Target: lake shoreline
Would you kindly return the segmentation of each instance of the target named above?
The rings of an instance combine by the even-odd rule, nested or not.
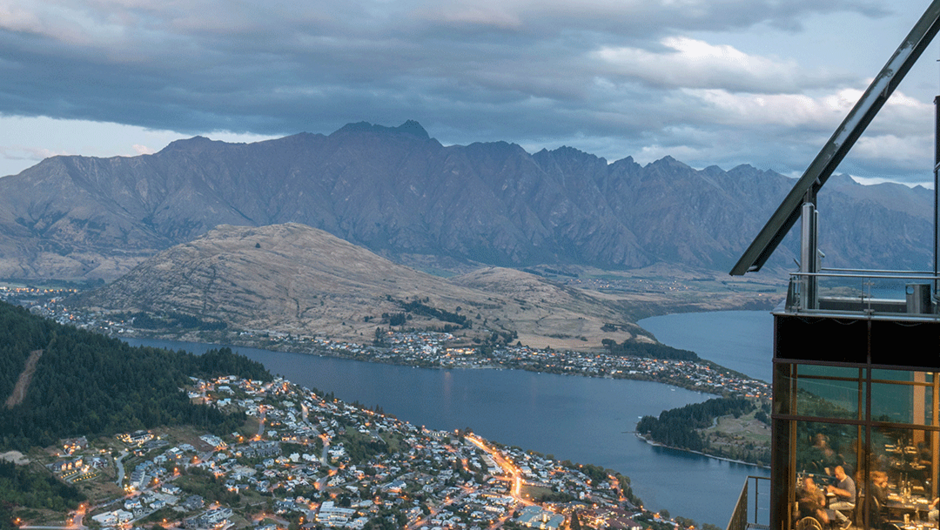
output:
[[[646,443],[654,447],[658,447],[668,449],[685,452],[721,461],[755,467],[763,469],[770,470],[770,466],[765,466],[758,463],[750,462],[723,457],[689,449],[671,446],[654,441],[635,431],[635,436]]]
[[[283,343],[277,341],[239,340],[228,341],[224,344],[201,337],[184,336],[180,337],[154,333],[113,336],[125,340],[142,340],[192,343],[210,347],[247,348],[406,367],[444,370],[467,369],[516,370],[527,372],[578,376],[596,379],[612,379],[655,382],[676,388],[722,397],[746,394],[752,391],[769,394],[769,385],[760,380],[700,357],[698,361],[682,361],[644,357],[620,356],[600,353],[574,351],[552,352],[548,358],[542,350],[530,349],[534,356],[509,359],[495,359],[477,355],[472,357],[466,354],[459,364],[446,364],[428,361],[410,362],[408,358],[394,357],[386,352],[372,347],[345,343],[342,349],[309,344]],[[686,371],[674,369],[685,364],[699,366],[697,371],[708,375],[699,379],[711,379],[713,373],[717,373],[725,377],[727,385],[721,386],[698,384]],[[653,370],[645,366],[641,369],[611,369],[607,371],[597,371],[597,359],[603,359],[610,365],[629,362],[659,364]],[[586,360],[590,363],[588,368],[583,367]]]
[[[629,435],[638,418],[710,399],[714,395],[643,379],[616,379],[605,376],[559,377],[557,372],[501,368],[463,370],[417,370],[409,366],[375,362],[363,362],[322,352],[301,353],[257,349],[239,344],[234,348],[251,359],[261,361],[273,373],[289,374],[288,379],[309,388],[332,393],[350,403],[379,404],[387,414],[436,430],[471,429],[488,439],[577,462],[589,462],[630,476],[635,494],[652,510],[667,509],[702,522],[725,526],[740,492],[740,487],[747,476],[765,474],[765,468],[686,451],[662,451]],[[197,352],[232,345],[183,342],[120,336],[132,344]],[[732,319],[720,327],[736,329],[743,335],[754,331]],[[770,343],[769,334],[759,330],[757,341]],[[754,353],[747,348],[736,355],[746,356]],[[664,334],[662,341],[675,347]],[[722,316],[735,317],[723,311]]]

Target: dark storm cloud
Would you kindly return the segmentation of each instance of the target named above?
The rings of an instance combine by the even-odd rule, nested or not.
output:
[[[790,60],[761,56],[684,36],[691,32],[741,31],[763,25],[797,32],[806,16],[847,11],[871,18],[887,15],[882,2],[795,0],[526,1],[406,2],[376,1],[302,2],[101,0],[5,4],[0,0],[0,114],[115,122],[190,133],[218,130],[264,134],[289,134],[301,131],[330,132],[348,122],[363,120],[392,125],[415,118],[447,144],[501,139],[523,144],[596,146],[607,156],[673,151],[691,163],[738,150],[722,140],[734,135],[751,140],[751,162],[759,165],[782,140],[805,143],[805,130],[826,129],[834,119],[808,103],[802,120],[772,119],[773,113],[800,102],[773,97],[796,96],[808,90],[833,91],[861,80],[850,72],[806,71]],[[767,114],[761,114],[753,95],[767,96]]]

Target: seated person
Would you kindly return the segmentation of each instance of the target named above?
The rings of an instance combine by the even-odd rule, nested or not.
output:
[[[872,501],[870,505],[870,522],[871,528],[878,529],[883,528],[884,524],[884,515],[882,513],[887,502],[888,478],[887,474],[883,471],[871,471],[872,491]]]
[[[810,516],[817,518],[821,524],[827,524],[831,521],[829,511],[825,509],[825,497],[822,491],[817,488],[815,482],[812,477],[805,477],[801,488],[797,493],[797,500],[799,508],[799,518]]]
[[[835,495],[835,499],[829,503],[829,507],[834,513],[843,528],[847,527],[849,520],[840,510],[854,510],[856,501],[856,487],[853,479],[847,475],[842,466],[836,466],[834,470],[835,477],[838,481],[836,485],[830,485],[826,487],[828,492]]]
[[[879,506],[884,507],[887,501],[888,478],[887,473],[880,471],[871,471],[872,486],[872,494],[875,499],[877,499]]]
[[[828,474],[831,467],[839,463],[838,456],[835,452],[829,445],[828,437],[822,433],[818,433],[814,436],[812,445],[807,453],[809,460],[809,468],[819,472],[824,472]]]

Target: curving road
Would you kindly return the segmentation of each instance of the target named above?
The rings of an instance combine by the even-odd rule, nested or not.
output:
[[[115,466],[117,469],[117,478],[116,483],[119,487],[123,487],[123,481],[125,473],[122,461],[124,457],[130,453],[125,449],[118,458],[115,459]]]

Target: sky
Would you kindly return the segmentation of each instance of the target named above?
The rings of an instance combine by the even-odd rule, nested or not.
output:
[[[365,121],[392,127],[415,119],[444,145],[497,141],[515,142],[530,152],[569,146],[615,161],[630,156],[643,165],[669,155],[694,167],[750,165],[796,177],[802,173],[926,9],[927,0],[316,0],[0,0],[0,175],[13,175],[52,155],[127,156],[157,152],[173,140],[200,135],[231,142],[250,142],[302,132],[329,134],[347,123]],[[940,92],[940,39],[931,45],[838,169],[862,182],[932,183],[934,96]]]

